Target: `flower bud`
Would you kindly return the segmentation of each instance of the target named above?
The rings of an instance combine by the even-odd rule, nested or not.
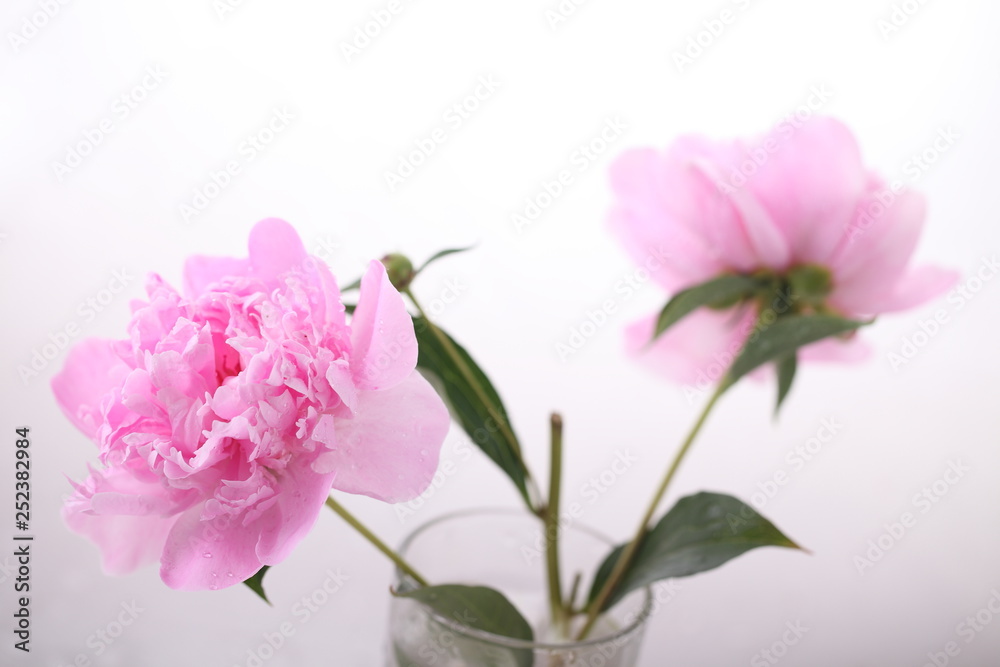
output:
[[[411,261],[404,255],[397,253],[392,253],[382,258],[381,263],[385,266],[388,278],[397,291],[402,292],[408,287],[416,275]]]

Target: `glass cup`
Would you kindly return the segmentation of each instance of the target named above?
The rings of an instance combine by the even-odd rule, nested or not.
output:
[[[521,511],[488,509],[453,513],[427,523],[411,534],[399,549],[402,556],[430,583],[452,583],[489,586],[503,593],[533,626],[536,641],[528,642],[473,629],[457,619],[444,617],[415,601],[396,597],[391,602],[387,667],[630,667],[636,665],[644,630],[652,608],[652,594],[648,588],[631,594],[602,616],[584,641],[560,638],[550,628],[546,573],[544,525],[537,517]],[[578,572],[582,577],[579,596],[583,598],[589,590],[591,576],[614,545],[610,540],[589,528],[572,523],[560,530],[560,547],[564,594],[570,590],[569,584]],[[397,569],[394,590],[412,590],[417,584]],[[582,626],[583,615],[576,618],[575,630]]]

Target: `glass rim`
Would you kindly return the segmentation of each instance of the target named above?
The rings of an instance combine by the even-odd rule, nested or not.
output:
[[[559,642],[529,641],[509,637],[470,627],[443,615],[432,609],[425,607],[425,611],[437,622],[458,634],[508,648],[553,651],[591,648],[617,642],[639,630],[652,615],[654,598],[650,584],[642,588],[644,598],[641,608],[634,618],[622,628],[611,634],[581,641]],[[539,520],[536,516],[523,510],[507,508],[482,507],[454,511],[434,518],[420,525],[406,536],[399,547],[399,554],[404,557],[413,541],[428,530],[442,523],[472,515],[488,514],[527,517]],[[585,524],[573,524],[572,529],[586,533],[612,547],[616,544],[605,535]],[[397,583],[409,578],[397,565],[395,569]]]

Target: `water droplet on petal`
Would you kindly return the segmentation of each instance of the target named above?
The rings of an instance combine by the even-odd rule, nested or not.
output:
[[[226,576],[231,578],[235,575],[231,572],[228,572]]]
[[[213,583],[210,587],[210,590],[218,590],[218,586],[214,584]]]
[[[428,450],[424,449],[420,450],[420,454],[423,458],[424,457],[428,455]]]
[[[213,555],[209,552],[206,552],[202,555],[206,558],[211,558],[212,556]]]

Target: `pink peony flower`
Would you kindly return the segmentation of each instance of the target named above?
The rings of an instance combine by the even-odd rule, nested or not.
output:
[[[611,180],[616,197],[609,223],[631,253],[666,290],[675,293],[726,273],[774,275],[779,280],[801,266],[816,270],[830,281],[825,301],[815,309],[857,319],[913,307],[945,292],[958,279],[955,272],[931,266],[908,268],[925,218],[925,200],[918,194],[889,185],[864,167],[856,140],[845,126],[832,119],[816,118],[796,128],[786,123],[754,142],[713,142],[700,137],[681,137],[666,152],[639,148],[625,153],[611,167]],[[628,346],[650,365],[680,382],[701,383],[719,378],[752,331],[758,314],[747,303],[722,310],[701,309],[683,320],[647,348],[656,320],[656,314],[627,328]],[[848,360],[864,358],[867,349],[853,337],[848,340],[828,339],[802,349],[800,358]]]
[[[159,560],[165,584],[181,590],[217,589],[240,583],[265,565],[280,563],[312,527],[332,487],[393,503],[414,498],[430,483],[449,424],[447,409],[430,385],[414,370],[418,350],[411,319],[380,263],[373,260],[363,278],[358,305],[349,324],[333,277],[323,263],[307,255],[295,230],[283,220],[269,219],[256,224],[249,238],[249,260],[193,256],[186,262],[183,296],[154,274],[148,280],[149,302],[135,302],[126,340],[86,340],[71,350],[65,368],[51,382],[58,402],[75,425],[98,443],[101,466],[79,485],[63,509],[69,528],[93,540],[102,551],[105,570],[114,573],[128,572],[144,562]]]

